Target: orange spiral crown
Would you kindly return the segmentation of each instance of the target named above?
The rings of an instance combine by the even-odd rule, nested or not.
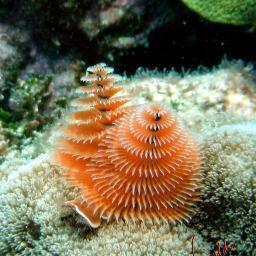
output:
[[[126,95],[120,95],[123,89],[122,86],[114,85],[116,81],[120,80],[120,76],[112,74],[113,69],[106,66],[106,65],[102,63],[88,68],[86,74],[81,80],[88,83],[88,85],[82,87],[77,90],[78,93],[86,94],[84,97],[73,100],[72,105],[77,108],[67,117],[67,124],[62,128],[61,136],[57,139],[58,143],[54,150],[53,161],[57,164],[65,168],[67,177],[76,185],[80,183],[80,174],[84,172],[86,168],[85,167],[93,155],[97,152],[99,143],[107,128],[113,126],[113,123],[129,111],[133,107],[124,105],[129,101],[130,97]]]
[[[113,220],[121,218],[125,220],[157,222],[161,220],[174,222],[182,220],[188,221],[194,211],[193,206],[199,198],[198,188],[200,181],[199,169],[200,165],[200,160],[198,148],[194,140],[172,112],[160,105],[154,104],[140,107],[136,110],[122,117],[113,128],[107,130],[101,140],[98,151],[87,165],[86,169],[80,177],[82,194],[85,201],[81,203],[75,200],[69,203],[94,227],[100,226],[101,219]]]
[[[54,151],[54,162],[64,168],[66,176],[76,186],[80,188],[82,201],[73,200],[66,203],[73,208],[93,227],[98,227],[103,219],[109,221],[113,219],[133,220],[150,221],[160,222],[160,220],[174,222],[183,220],[188,221],[193,213],[195,204],[199,199],[199,191],[200,177],[199,173],[200,163],[199,150],[194,140],[175,115],[165,107],[157,104],[151,104],[139,107],[127,106],[130,97],[121,94],[122,87],[114,84],[120,77],[112,74],[113,70],[104,64],[99,64],[87,69],[86,76],[81,79],[89,84],[78,89],[78,93],[86,93],[85,97],[74,99],[73,104],[76,108],[69,116]]]

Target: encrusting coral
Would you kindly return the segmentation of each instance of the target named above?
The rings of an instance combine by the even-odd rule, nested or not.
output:
[[[84,78],[91,81],[93,85],[80,88],[79,91],[94,94],[91,96],[73,101],[80,106],[86,104],[92,104],[84,110],[73,112],[69,117],[77,123],[70,122],[64,129],[64,133],[54,154],[58,164],[67,169],[67,175],[74,185],[78,186],[81,190],[83,201],[73,200],[67,203],[83,216],[92,227],[98,227],[101,223],[101,219],[115,220],[123,219],[127,221],[132,220],[151,221],[172,221],[189,220],[194,211],[193,207],[199,196],[198,190],[200,181],[199,173],[200,165],[199,150],[193,138],[172,112],[157,104],[137,108],[133,107],[120,107],[128,101],[127,96],[113,97],[123,87],[110,87],[117,77],[109,75],[112,70],[101,64],[86,69],[93,74]]]
[[[192,221],[197,223],[196,226],[204,236],[213,240],[217,240],[221,239],[233,244],[234,251],[239,255],[255,255],[256,251],[255,243],[256,231],[256,203],[253,182],[256,176],[256,121],[251,121],[233,125],[226,125],[208,132],[204,134],[202,144],[202,154],[204,159],[202,167],[202,174],[203,178],[202,185],[202,201],[199,205],[199,210],[196,218]]]
[[[138,96],[151,102],[160,102],[169,105],[178,112],[180,117],[184,120],[189,128],[199,133],[203,130],[222,125],[235,122],[235,123],[256,118],[256,104],[255,79],[255,72],[252,65],[243,63],[242,61],[228,61],[224,59],[219,66],[209,70],[203,69],[199,69],[195,71],[181,74],[171,71],[163,73],[155,71],[143,71],[143,69],[138,70],[137,74],[130,79],[127,79],[125,85],[131,89],[136,91]],[[212,125],[209,124],[209,119],[212,119]]]
[[[63,176],[63,170],[51,164],[48,156],[38,154],[49,150],[49,144],[44,143],[52,140],[56,137],[44,132],[41,146],[31,142],[23,146],[22,151],[11,151],[0,166],[0,255],[7,255],[111,255],[165,255],[182,256],[191,254],[191,237],[195,237],[195,256],[209,255],[210,247],[206,240],[211,242],[212,249],[217,248],[212,244],[220,240],[233,245],[232,255],[255,255],[256,190],[255,165],[256,148],[255,135],[255,122],[247,122],[238,124],[239,118],[233,124],[233,119],[228,120],[212,119],[209,124],[207,112],[227,111],[234,108],[233,100],[226,108],[222,109],[223,102],[226,98],[227,88],[246,99],[236,102],[235,108],[245,114],[245,120],[253,119],[255,115],[255,97],[248,88],[252,88],[252,81],[245,67],[234,68],[232,63],[229,68],[220,67],[212,73],[190,74],[178,79],[178,85],[174,88],[175,77],[168,75],[157,78],[144,76],[143,80],[131,79],[129,83],[138,86],[142,83],[146,86],[153,85],[150,89],[156,94],[161,91],[161,96],[165,95],[164,102],[170,103],[172,99],[177,99],[179,113],[192,128],[198,120],[193,121],[198,113],[202,113],[199,120],[207,127],[203,134],[199,133],[203,129],[194,129],[201,138],[202,150],[202,201],[199,205],[198,214],[190,221],[189,228],[182,224],[173,225],[164,223],[159,225],[125,223],[121,221],[102,225],[100,229],[88,230],[82,218],[64,206],[64,202],[79,197],[80,191],[74,189]],[[165,91],[166,87],[176,89],[169,96]],[[206,104],[209,97],[215,99],[210,106]],[[232,111],[232,116],[236,117],[238,111]],[[219,128],[227,123],[231,125]],[[52,131],[58,130],[54,126]],[[191,108],[191,112],[186,112]],[[250,104],[241,104],[245,102]]]
[[[127,224],[123,222],[115,223],[104,225],[95,232],[88,230],[82,222],[76,222],[74,216],[70,215],[69,209],[63,205],[65,201],[70,200],[77,194],[68,184],[66,180],[62,175],[62,171],[49,163],[49,157],[44,154],[31,161],[22,164],[5,178],[1,180],[0,187],[0,255],[70,255],[87,256],[100,255],[104,256],[117,255],[170,255],[179,256],[188,255],[191,251],[191,237],[195,234],[195,256],[201,256],[206,255],[209,246],[202,238],[198,232],[181,224],[175,226],[165,223],[159,225]],[[10,166],[13,161],[19,161],[19,155],[18,158],[12,158],[8,160]]]

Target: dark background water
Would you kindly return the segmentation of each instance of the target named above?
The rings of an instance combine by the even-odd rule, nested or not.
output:
[[[138,49],[135,54],[128,55],[120,58],[121,69],[125,69],[133,72],[137,65],[150,68],[157,67],[161,69],[165,68],[169,69],[173,67],[178,71],[182,68],[189,69],[195,69],[201,65],[208,67],[219,64],[222,58],[225,57],[228,59],[241,59],[247,62],[251,62],[255,63],[256,57],[256,52],[255,48],[256,42],[256,38],[255,33],[251,32],[243,27],[237,27],[230,25],[214,24],[210,23],[195,15],[191,14],[185,14],[176,26],[172,27],[167,25],[157,30],[151,35],[148,49]]]
[[[68,55],[74,58],[83,59],[88,65],[103,61],[114,66],[119,73],[125,71],[129,74],[133,74],[139,66],[162,69],[175,67],[176,70],[184,69],[195,69],[201,65],[208,67],[218,64],[225,55],[229,59],[241,59],[247,62],[254,62],[256,55],[255,47],[256,43],[256,35],[251,26],[239,26],[211,23],[190,10],[178,0],[148,1],[144,0],[132,1],[67,1],[33,1],[29,0],[23,1],[17,1],[1,0],[0,19],[2,23],[16,26],[29,33],[30,38],[37,51],[50,59],[54,59]],[[115,39],[126,36],[132,40],[131,46],[116,45]],[[106,25],[102,24],[99,19],[102,15],[106,16]],[[120,18],[116,18],[118,14],[118,8],[126,13]],[[110,22],[112,17],[115,21]]]

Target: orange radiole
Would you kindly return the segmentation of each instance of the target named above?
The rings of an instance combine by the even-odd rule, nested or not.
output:
[[[112,69],[108,68],[102,63],[87,69],[86,81],[90,81],[91,85],[83,87],[78,91],[88,93],[88,97],[75,100],[75,104],[83,108],[70,114],[68,123],[64,128],[58,144],[54,150],[54,161],[66,170],[66,174],[73,184],[79,187],[84,201],[73,200],[66,203],[76,210],[94,228],[98,227],[102,220],[116,220],[152,222],[169,221],[173,223],[184,220],[188,221],[194,212],[194,205],[199,199],[200,173],[200,156],[198,147],[194,139],[172,111],[164,106],[157,104],[150,104],[139,106],[127,106],[128,96],[116,96],[123,88],[112,84],[117,80],[117,76],[111,75]]]

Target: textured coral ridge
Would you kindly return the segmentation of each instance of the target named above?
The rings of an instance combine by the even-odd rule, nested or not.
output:
[[[193,139],[177,119],[175,115],[160,105],[154,104],[139,107],[136,111],[122,117],[113,128],[107,130],[99,145],[99,149],[79,178],[83,196],[86,202],[79,204],[75,201],[74,205],[79,212],[96,225],[100,223],[101,217],[108,220],[121,218],[128,222],[139,220],[149,222],[170,221],[174,223],[181,220],[188,221],[194,211],[193,206],[198,199],[198,192],[200,159],[198,149]],[[88,208],[93,209],[92,213],[88,213]]]
[[[71,103],[77,108],[67,117],[67,124],[63,129],[62,133],[58,140],[57,146],[54,151],[53,157],[53,161],[57,164],[65,168],[67,177],[76,185],[80,184],[85,171],[85,165],[89,162],[91,157],[97,152],[98,145],[106,129],[112,126],[114,121],[118,119],[132,108],[131,106],[122,106],[129,101],[129,97],[125,95],[121,95],[122,90],[122,86],[114,85],[115,82],[121,78],[119,76],[112,74],[113,69],[105,66],[107,65],[102,63],[88,68],[87,73],[82,79],[82,81],[90,83],[87,85],[78,89],[78,92],[85,94],[85,97],[76,99]]]

